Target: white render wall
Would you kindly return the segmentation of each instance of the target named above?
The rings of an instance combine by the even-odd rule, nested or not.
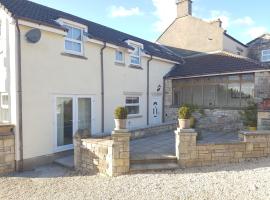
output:
[[[240,51],[239,50],[238,48],[239,48],[243,50],[243,52],[241,52],[241,56],[247,56],[247,51],[248,51],[246,47],[244,47],[230,38],[225,35],[223,35],[223,50],[231,53],[236,54]]]
[[[93,127],[92,134],[101,135],[101,82],[100,78],[101,74],[100,65],[100,51],[102,45],[89,42],[85,42],[85,57],[89,58],[87,60],[60,55],[64,52],[64,36],[59,34],[46,31],[42,31],[42,39],[36,44],[31,44],[26,41],[24,35],[30,28],[25,26],[21,26],[22,52],[22,73],[23,95],[23,121],[24,143],[24,159],[32,158],[44,155],[55,153],[56,134],[54,131],[55,122],[54,117],[54,99],[55,95],[89,95],[94,98]],[[146,127],[146,96],[147,60],[150,58],[142,57],[142,64],[143,70],[133,69],[128,66],[128,52],[126,52],[126,66],[121,66],[114,64],[115,52],[115,48],[107,47],[104,52],[105,96],[105,133],[110,133],[114,127],[114,118],[113,114],[115,107],[125,105],[125,94],[139,94],[141,98],[141,113],[139,118],[129,119],[129,128],[142,127]],[[172,68],[174,64],[156,60],[153,60],[150,65],[150,83],[151,87],[150,91],[150,95],[156,92],[156,89],[159,84],[162,86],[163,80],[163,76]],[[163,93],[161,90],[159,95]]]

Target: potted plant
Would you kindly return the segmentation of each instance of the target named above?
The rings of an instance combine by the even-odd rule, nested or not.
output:
[[[189,129],[190,127],[191,110],[188,106],[182,106],[179,110],[179,125],[180,129]]]
[[[243,110],[245,111],[240,112],[240,115],[244,125],[245,126],[249,129],[247,130],[253,131],[257,130],[257,114],[258,116],[257,104],[253,102],[248,102],[248,106]]]
[[[128,112],[126,108],[124,107],[117,107],[115,110],[115,114],[114,112],[115,118],[115,130],[127,129],[126,128],[126,124]]]

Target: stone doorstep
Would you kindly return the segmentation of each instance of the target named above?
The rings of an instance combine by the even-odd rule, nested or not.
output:
[[[150,164],[131,164],[130,173],[142,172],[151,171],[157,171],[168,170],[172,170],[179,169],[179,165],[176,163],[152,163]]]

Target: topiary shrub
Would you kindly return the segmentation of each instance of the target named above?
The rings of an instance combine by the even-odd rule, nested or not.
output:
[[[117,107],[115,110],[114,115],[116,120],[117,119],[127,119],[128,111],[125,107]]]
[[[243,122],[244,126],[249,127],[257,127],[258,112],[257,108],[257,104],[253,102],[248,102],[248,106],[243,110],[245,111],[240,112],[240,115]]]
[[[179,109],[178,116],[179,114],[179,119],[190,119],[192,115],[191,109],[187,106],[183,106]]]

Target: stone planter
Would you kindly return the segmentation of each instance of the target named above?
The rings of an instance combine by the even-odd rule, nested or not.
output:
[[[179,121],[179,128],[182,129],[190,129],[190,119],[178,119]]]
[[[126,121],[128,120],[124,119],[115,119],[115,130],[121,130],[126,129]]]

